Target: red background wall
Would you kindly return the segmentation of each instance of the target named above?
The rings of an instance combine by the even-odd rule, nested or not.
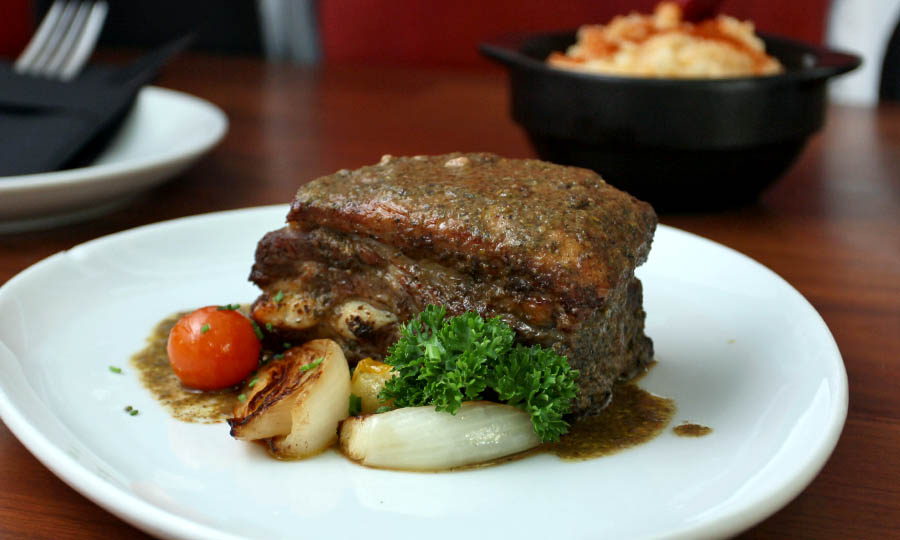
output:
[[[416,0],[322,0],[319,5],[321,37],[325,61],[357,63],[365,62],[437,65],[466,67],[489,65],[477,52],[477,44],[488,38],[515,31],[556,30],[576,28],[581,24],[606,22],[615,15],[635,10],[650,13],[658,0],[498,0],[443,2]],[[755,22],[758,30],[787,36],[813,43],[821,43],[829,0],[725,0],[721,12]]]
[[[0,0],[0,58],[16,56],[28,39],[31,33],[31,22],[30,3],[26,0]]]
[[[477,45],[485,39],[508,32],[571,29],[585,23],[607,22],[614,15],[634,10],[650,13],[657,0],[465,0],[452,2],[420,0],[319,0],[320,31],[325,61],[333,62],[422,64],[435,66],[484,67],[490,65],[477,54]],[[829,0],[725,0],[722,11],[740,18],[754,20],[759,30],[821,44]],[[13,57],[21,50],[32,31],[30,0],[0,0],[0,57]]]

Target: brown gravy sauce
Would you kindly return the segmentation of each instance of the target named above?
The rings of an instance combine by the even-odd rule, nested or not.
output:
[[[565,460],[584,460],[609,455],[630,447],[649,441],[665,430],[675,413],[676,408],[674,400],[654,395],[641,388],[633,380],[615,385],[612,402],[597,415],[581,419],[572,425],[568,434],[562,437],[559,442],[545,445],[541,447]]]
[[[712,428],[694,423],[685,422],[673,428],[673,431],[676,435],[684,437],[701,437],[707,435],[712,432]]]
[[[131,357],[130,364],[136,370],[143,385],[172,416],[181,421],[206,424],[223,422],[230,417],[234,406],[238,402],[239,386],[219,391],[201,391],[188,388],[181,384],[170,365],[166,349],[169,331],[184,313],[177,313],[159,322],[148,337],[146,347]]]
[[[674,400],[651,394],[636,384],[640,376],[630,381],[617,384],[610,404],[599,415],[579,420],[572,425],[568,434],[555,443],[545,444],[533,450],[475,466],[495,465],[528,456],[538,452],[550,452],[565,460],[584,460],[609,455],[651,440],[665,430],[676,412]],[[230,417],[240,392],[240,386],[218,391],[196,391],[183,386],[170,367],[166,350],[169,331],[183,314],[179,313],[171,316],[158,323],[148,338],[146,347],[131,358],[131,365],[137,372],[142,383],[173,417],[181,421],[207,424],[223,422]],[[699,436],[707,433],[690,434],[683,432],[707,427],[693,424],[682,424],[673,428],[678,435]]]

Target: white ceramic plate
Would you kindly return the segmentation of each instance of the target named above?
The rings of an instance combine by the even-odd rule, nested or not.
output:
[[[645,286],[648,333],[654,338],[659,363],[640,385],[677,401],[676,424],[687,419],[715,429],[705,438],[680,438],[670,430],[648,443],[605,458],[573,463],[542,454],[492,468],[440,474],[405,473],[365,469],[330,451],[304,462],[281,462],[268,458],[258,446],[230,439],[226,425],[195,425],[172,420],[140,385],[127,362],[156,322],[175,311],[202,305],[252,301],[257,292],[247,280],[257,239],[283,223],[288,207],[278,206],[199,216],[149,226],[92,241],[39,262],[0,288],[0,413],[8,426],[33,454],[67,483],[119,517],[155,535],[183,538],[385,538],[398,539],[523,538],[700,538],[733,535],[770,515],[801,491],[822,467],[836,443],[846,415],[847,381],[840,354],[825,324],[806,300],[777,275],[735,251],[668,226],[659,228],[649,262],[639,271]],[[127,404],[142,411],[135,418],[122,412]],[[110,364],[123,367],[123,375],[109,372]]]
[[[95,217],[118,207],[140,192],[177,175],[220,141],[227,130],[227,118],[219,108],[204,100],[176,91],[151,86],[141,89],[133,108],[108,146],[91,166],[53,172],[0,178],[0,233],[55,226]]]

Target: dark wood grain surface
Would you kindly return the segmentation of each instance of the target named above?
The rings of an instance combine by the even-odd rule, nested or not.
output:
[[[900,106],[882,106],[876,109],[831,107],[827,125],[784,178],[751,207],[719,213],[662,216],[661,222],[691,231],[741,251],[780,274],[815,306],[833,333],[843,356],[850,382],[850,414],[837,448],[820,474],[800,496],[769,519],[745,533],[746,538],[846,539],[900,537]],[[158,84],[192,93],[218,104],[230,118],[230,131],[220,146],[187,173],[141,196],[127,207],[94,221],[51,230],[0,236],[0,284],[47,256],[94,238],[152,222],[212,211],[288,202],[300,184],[319,175],[375,162],[385,153],[397,155],[483,150],[515,157],[533,157],[526,138],[508,118],[505,78],[500,72],[477,72],[331,68],[320,71],[269,65],[254,60],[195,57],[181,58],[170,67]],[[65,485],[31,456],[4,425],[0,425],[0,538],[137,538],[145,536]]]

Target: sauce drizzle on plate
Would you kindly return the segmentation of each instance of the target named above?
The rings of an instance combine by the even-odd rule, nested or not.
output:
[[[172,416],[181,421],[206,424],[223,422],[231,416],[233,407],[237,403],[241,385],[217,391],[201,391],[188,388],[181,384],[170,365],[166,349],[169,332],[184,313],[177,313],[159,322],[148,337],[146,347],[131,357],[130,363],[137,372],[143,385]]]
[[[534,450],[480,465],[494,465],[540,452],[552,453],[565,460],[583,460],[609,455],[651,440],[665,430],[674,415],[676,408],[674,400],[654,395],[635,384],[640,376],[630,381],[615,385],[612,402],[597,415],[580,419],[574,423],[559,442],[542,445]],[[242,385],[220,391],[196,391],[183,386],[169,364],[166,348],[169,331],[184,313],[177,313],[159,322],[148,337],[146,347],[131,358],[131,364],[139,374],[142,383],[173,417],[181,421],[197,423],[222,423],[232,415],[232,411],[238,400]],[[676,432],[685,425],[675,427]]]

